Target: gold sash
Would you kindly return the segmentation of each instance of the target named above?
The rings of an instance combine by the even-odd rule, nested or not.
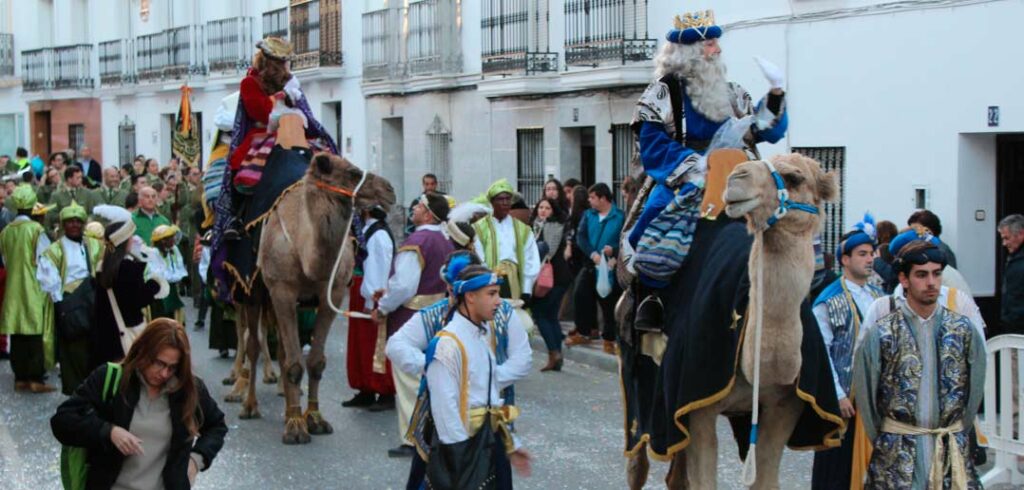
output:
[[[421,310],[439,301],[445,297],[445,293],[437,293],[439,294],[421,295],[416,295],[402,305],[406,308],[413,310]]]
[[[955,442],[954,434],[963,431],[963,421],[958,421],[945,428],[927,429],[900,422],[887,417],[883,422],[881,430],[886,433],[901,435],[935,435],[935,442],[928,483],[929,488],[937,489],[943,487],[943,481],[946,471],[951,470],[951,490],[967,490],[967,482],[966,463],[962,454]],[[950,440],[948,448],[945,441]],[[948,450],[948,458],[945,456]]]
[[[486,416],[489,412],[491,416],[491,429],[498,432],[507,453],[511,453],[515,451],[513,439],[509,426],[510,423],[517,419],[520,413],[519,409],[516,406],[506,405],[488,408],[484,407],[473,408],[469,410],[469,433],[472,435],[477,433],[483,425]]]

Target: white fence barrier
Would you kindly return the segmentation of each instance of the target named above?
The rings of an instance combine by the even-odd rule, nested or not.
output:
[[[980,427],[983,434],[988,440],[988,445],[995,453],[994,467],[982,476],[982,482],[986,487],[996,484],[1024,485],[1024,476],[1018,471],[1017,462],[1018,456],[1024,456],[1024,417],[1017,417],[1017,410],[1013,403],[1015,398],[1024,403],[1024,386],[1021,382],[1024,378],[1024,335],[1000,335],[987,340],[988,355],[983,409],[979,414]],[[996,360],[999,359],[999,389],[997,393]],[[1018,360],[1017,365],[1013,366],[1010,359],[1014,353]],[[1017,375],[1013,376],[1013,369],[1017,369]]]

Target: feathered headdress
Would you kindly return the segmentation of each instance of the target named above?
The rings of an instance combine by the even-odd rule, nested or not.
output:
[[[862,221],[853,226],[854,228],[864,232],[870,236],[873,240],[877,240],[876,222],[874,218],[871,213],[866,211],[862,220]]]
[[[865,212],[863,219],[854,226],[853,233],[840,243],[837,248],[836,253],[837,258],[850,252],[858,246],[866,244],[871,244],[874,248],[877,244],[877,235],[874,218],[869,212]]]
[[[105,234],[106,238],[113,246],[117,246],[125,242],[134,235],[136,228],[132,218],[131,212],[122,207],[113,205],[98,205],[93,210],[93,214],[106,220],[108,223],[105,228]]]

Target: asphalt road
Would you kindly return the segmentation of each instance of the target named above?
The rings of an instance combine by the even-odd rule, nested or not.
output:
[[[276,396],[276,386],[259,384],[257,389],[263,419],[238,420],[239,405],[221,403],[230,430],[224,447],[209,470],[200,474],[196,488],[279,489],[294,488],[403,489],[410,460],[388,458],[385,450],[398,444],[396,412],[373,413],[339,406],[354,394],[347,384],[344,365],[347,324],[340,319],[328,339],[328,366],[321,387],[321,411],[336,429],[333,435],[315,436],[308,446],[285,446],[279,441],[283,427],[283,398]],[[516,478],[517,489],[625,489],[620,392],[616,374],[569,360],[561,373],[537,373],[546,356],[544,352],[534,352],[535,373],[517,385],[517,400],[523,412],[516,430],[535,458],[532,478]],[[0,488],[34,490],[59,488],[59,446],[50,433],[48,421],[63,396],[58,393],[43,395],[13,394],[13,379],[8,362],[0,362]],[[207,349],[207,331],[191,332],[195,370],[220,399],[228,390],[219,383],[230,369],[230,360],[219,359],[217,353]],[[719,488],[740,488],[738,460],[725,424],[720,422]],[[784,489],[810,488],[811,453],[786,452],[783,461]],[[667,466],[653,461],[648,488],[661,488]],[[196,311],[188,310],[191,324]],[[50,378],[59,383],[55,373]]]

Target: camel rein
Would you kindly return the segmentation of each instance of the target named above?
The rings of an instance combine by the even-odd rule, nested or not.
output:
[[[345,231],[343,239],[340,244],[338,253],[331,272],[326,291],[327,303],[331,310],[338,314],[344,314],[341,308],[334,305],[332,292],[336,276],[340,266],[341,259],[351,231],[352,220],[356,211],[355,206],[355,197],[365,182],[368,172],[364,169],[358,183],[352,191],[350,191],[316,181],[313,183],[319,188],[324,189],[344,195],[352,199],[352,207],[350,216],[345,226]]]
[[[774,181],[779,202],[779,206],[768,220],[766,228],[771,227],[787,214],[790,209],[801,211],[816,215],[820,213],[819,207],[810,204],[792,201],[789,198],[789,193],[785,186],[783,179],[772,163],[766,160],[761,160],[768,168],[770,174]]]
[[[754,358],[752,389],[752,422],[750,437],[750,446],[743,467],[741,475],[743,485],[748,487],[753,486],[757,479],[756,446],[758,438],[759,418],[760,360],[763,328],[764,302],[763,276],[764,272],[764,230],[758,229],[755,235],[755,242],[759,248],[755,268],[756,273],[755,282],[757,302],[755,307]]]

